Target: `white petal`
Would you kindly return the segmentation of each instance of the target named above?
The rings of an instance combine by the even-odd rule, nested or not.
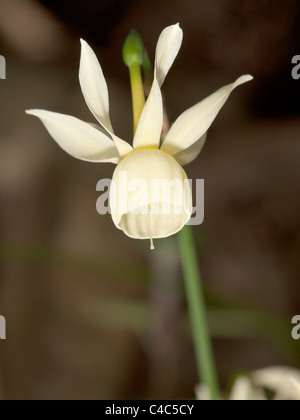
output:
[[[287,367],[270,367],[253,372],[253,378],[256,384],[260,386],[264,387],[276,392],[276,399],[283,400],[300,400],[300,371],[296,369]]]
[[[229,400],[232,401],[239,401],[254,400],[254,393],[253,386],[249,378],[245,376],[240,376],[235,382],[231,391],[231,394]]]
[[[154,80],[150,94],[144,107],[141,115],[135,135],[133,145],[135,149],[140,148],[148,148],[152,147],[159,148],[163,122],[163,114],[162,97],[160,89],[156,79]]]
[[[107,86],[100,63],[91,47],[83,40],[81,40],[81,56],[79,76],[80,83],[83,95],[89,108],[101,125],[106,129],[110,131],[113,131],[109,115],[109,99]]]
[[[118,163],[120,160],[120,156],[114,142],[105,134],[91,125],[71,116],[51,112],[43,110],[30,110],[25,113],[38,117],[42,122],[50,134],[62,149],[75,158],[86,161],[95,162],[105,162]]]
[[[130,153],[133,149],[127,142],[121,139],[113,133],[111,132],[109,133],[113,140],[121,157],[123,157]],[[99,124],[89,123],[90,125],[100,131],[105,135],[107,135],[107,130],[106,130],[101,126]]]
[[[133,151],[133,147],[128,143],[125,141],[121,139],[112,132],[109,132],[109,133],[112,138],[119,153],[122,158],[124,157]]]
[[[221,88],[213,94],[180,115],[171,128],[165,139],[165,140],[161,149],[173,155],[175,155],[193,145],[198,139],[204,135],[211,125],[219,112],[229,97],[231,93],[236,87],[253,79],[253,77],[249,75],[245,75],[241,77],[234,83]]]
[[[167,237],[178,232],[190,219],[192,212],[192,197],[190,185],[184,171],[174,158],[167,154],[156,149],[142,149],[135,151],[128,156],[121,160],[114,173],[110,194],[110,204],[113,221],[117,227],[130,237],[138,239],[151,239]]]
[[[196,399],[200,401],[211,401],[211,394],[210,390],[207,385],[203,384],[197,384],[195,388]]]
[[[174,155],[173,156],[181,166],[187,165],[193,161],[198,157],[204,146],[207,138],[207,133],[206,133],[197,141],[191,146],[188,148]]]
[[[122,140],[113,133],[113,131],[109,115],[109,99],[107,86],[100,63],[91,47],[83,40],[81,40],[82,47],[79,77],[83,95],[89,108],[99,122],[111,136],[116,146],[121,157],[125,156],[134,149],[126,142]]]
[[[178,23],[168,27],[164,29],[160,36],[158,41],[156,50],[155,69],[155,76],[157,79],[160,86],[161,87],[169,70],[173,63],[180,49],[182,43],[183,37],[183,32]]]

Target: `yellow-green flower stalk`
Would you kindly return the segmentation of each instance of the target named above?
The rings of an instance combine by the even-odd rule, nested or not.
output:
[[[142,75],[142,68],[144,60],[144,52],[145,50],[142,39],[138,33],[133,29],[128,36],[124,44],[123,51],[123,59],[125,63],[128,67],[130,72],[131,87],[132,91],[133,110],[134,130],[134,134],[137,128],[140,117],[145,104],[145,98]]]

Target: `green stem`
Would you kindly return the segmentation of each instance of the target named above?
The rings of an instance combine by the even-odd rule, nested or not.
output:
[[[141,113],[145,104],[145,98],[143,82],[142,77],[141,66],[138,62],[134,62],[129,66],[132,95],[133,106],[134,126],[134,133],[135,133]]]
[[[179,234],[179,243],[187,297],[194,343],[196,356],[196,359],[200,383],[204,384],[209,389],[212,400],[218,400],[220,395],[216,369],[213,353],[211,338],[209,333],[206,312],[204,295],[200,272],[198,265],[197,258],[192,230],[190,226],[185,226]]]

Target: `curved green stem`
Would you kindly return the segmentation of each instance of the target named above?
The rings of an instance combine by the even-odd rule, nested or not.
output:
[[[179,234],[179,240],[180,252],[184,276],[187,299],[191,321],[192,333],[195,347],[196,359],[200,383],[205,385],[208,389],[212,400],[218,400],[220,396],[216,368],[213,353],[211,338],[209,332],[207,320],[204,295],[200,272],[198,265],[197,258],[192,230],[190,226],[185,226]]]

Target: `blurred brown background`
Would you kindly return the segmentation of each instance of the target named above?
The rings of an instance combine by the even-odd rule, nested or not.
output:
[[[122,44],[129,30],[134,27],[141,33],[153,59],[157,38],[164,27],[179,21],[184,31],[183,47],[164,85],[165,100],[172,121],[185,109],[243,73],[252,73],[256,79],[235,92],[211,129],[207,144],[201,156],[186,169],[189,177],[206,179],[205,224],[194,228],[209,307],[209,316],[221,382],[225,390],[233,374],[240,371],[280,364],[300,367],[299,344],[291,339],[291,318],[300,312],[299,284],[300,272],[300,171],[300,82],[291,79],[292,57],[300,52],[300,6],[298,0],[44,0],[0,0],[0,53],[7,59],[7,80],[0,80],[0,313],[7,319],[7,341],[0,341],[0,397],[4,399],[193,398],[197,378],[175,238],[157,241],[157,252],[150,253],[147,243],[131,240],[115,228],[109,216],[99,216],[95,211],[97,181],[112,175],[113,165],[94,165],[74,160],[60,150],[38,121],[25,115],[25,108],[42,108],[74,115],[85,120],[93,120],[83,100],[78,82],[79,38],[83,37],[93,45],[99,57],[109,85],[113,126],[120,137],[130,140],[132,127],[130,91],[127,70],[121,60]]]

